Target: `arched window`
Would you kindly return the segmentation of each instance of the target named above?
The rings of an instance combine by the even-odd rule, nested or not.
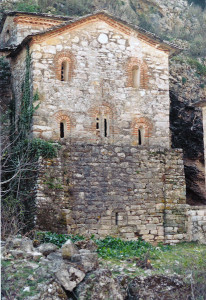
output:
[[[133,139],[132,137],[133,142],[133,145],[137,145],[142,146],[140,145],[148,146],[149,144],[149,140],[152,135],[153,127],[152,122],[146,117],[138,117],[133,120],[132,125],[133,130],[132,131]]]
[[[148,89],[149,77],[148,71],[148,67],[146,62],[136,57],[131,57],[128,62],[127,69],[127,86],[130,87],[141,89]]]
[[[134,66],[132,69],[132,84],[134,88],[139,88],[140,86],[140,68],[138,66]]]
[[[138,145],[143,145],[144,143],[144,141],[145,131],[143,127],[140,127],[138,130]]]
[[[54,129],[55,135],[58,139],[61,139],[68,138],[69,135],[71,131],[71,121],[66,111],[59,111],[54,114],[54,119],[56,119],[56,125]]]
[[[106,137],[110,136],[109,135],[109,116],[101,114],[97,117],[96,118],[96,132],[97,136]]]
[[[61,65],[61,81],[68,81],[69,79],[69,62],[67,61],[63,61]]]
[[[64,138],[65,134],[65,127],[64,122],[60,122],[60,138]]]
[[[104,137],[107,137],[108,135],[108,122],[106,118],[104,118]]]

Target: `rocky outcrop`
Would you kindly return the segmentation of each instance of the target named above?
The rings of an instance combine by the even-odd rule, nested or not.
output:
[[[179,61],[171,61],[171,66],[170,70],[171,74],[170,80],[171,98],[170,126],[172,135],[172,147],[177,148],[183,148],[186,181],[187,197],[187,203],[193,205],[206,204],[206,197],[204,171],[204,156],[203,133],[202,116],[201,109],[195,107],[193,104],[200,100],[203,100],[206,94],[205,86],[206,80],[205,76],[198,74],[196,69],[192,68],[184,59]]]
[[[183,283],[182,279],[178,276],[171,277],[154,275],[155,276],[151,276],[144,278],[140,278],[142,277],[135,278],[129,283],[128,288],[128,295],[127,300],[134,300],[139,299],[148,300],[146,299],[155,300],[163,300],[184,299],[188,299],[191,294],[191,290],[189,284],[188,286]]]
[[[78,254],[72,255],[70,259],[63,259],[60,249],[51,248],[51,244],[42,244],[38,247],[42,252],[37,261],[34,258],[35,248],[31,247],[32,241],[28,239],[14,238],[10,238],[2,248],[3,274],[2,281],[3,285],[2,294],[2,300],[11,299],[40,300],[45,300],[49,299],[54,300],[70,299],[89,300],[107,300],[111,299],[117,300],[156,299],[184,299],[191,294],[190,287],[178,276],[159,276],[155,275],[147,277],[140,276],[132,278],[127,275],[121,275],[114,277],[111,271],[104,267],[99,267],[98,262],[97,254],[87,249],[80,249]],[[21,256],[13,255],[15,251],[21,253]],[[16,289],[12,284],[14,280]],[[48,254],[51,250],[55,252]]]

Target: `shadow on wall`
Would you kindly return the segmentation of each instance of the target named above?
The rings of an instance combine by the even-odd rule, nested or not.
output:
[[[183,149],[184,156],[184,160],[186,183],[187,199],[187,203],[193,205],[197,205],[206,204],[205,178],[204,175],[204,155],[203,132],[203,127],[201,115],[201,111],[194,107],[187,105],[186,101],[178,99],[178,97],[170,90],[171,111],[170,109],[170,128],[171,132],[172,148],[179,148]]]

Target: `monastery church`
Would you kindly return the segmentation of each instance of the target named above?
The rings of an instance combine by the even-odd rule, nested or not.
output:
[[[15,94],[17,117],[20,109],[22,90],[26,67],[26,58],[28,49],[31,56],[30,75],[31,96],[38,92],[39,98],[39,106],[34,115],[32,132],[34,137],[56,142],[61,144],[57,159],[40,161],[41,167],[37,182],[37,226],[42,229],[65,233],[96,235],[102,237],[109,235],[121,236],[126,239],[135,239],[139,237],[151,242],[176,243],[183,240],[194,240],[199,238],[191,225],[198,212],[186,205],[186,193],[182,149],[172,149],[169,124],[170,101],[169,96],[169,57],[177,54],[181,51],[173,44],[163,41],[155,35],[104,12],[98,12],[91,15],[75,18],[33,13],[9,12],[4,16],[0,29],[1,54],[9,60],[12,72],[12,88]]]

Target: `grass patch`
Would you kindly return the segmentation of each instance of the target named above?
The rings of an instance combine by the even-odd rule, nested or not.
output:
[[[170,250],[159,254],[159,258],[152,261],[153,267],[163,273],[167,270],[172,273],[176,273],[180,275],[185,276],[189,278],[192,272],[193,277],[198,281],[199,274],[206,270],[206,245],[199,245],[196,243],[181,243],[174,246],[172,246]]]

